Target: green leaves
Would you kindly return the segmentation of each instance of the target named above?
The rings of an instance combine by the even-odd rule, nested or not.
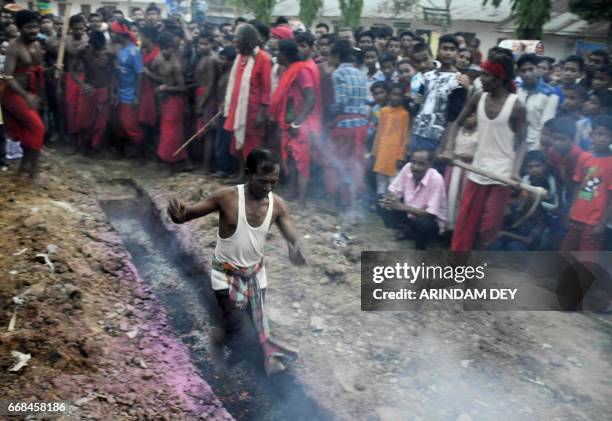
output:
[[[339,4],[341,12],[341,20],[342,26],[347,26],[355,29],[359,28],[360,24],[360,20],[364,2],[363,0],[339,0]]]
[[[255,18],[267,25],[270,24],[273,10],[277,2],[276,0],[228,0],[228,3],[240,9],[248,10],[254,14]]]
[[[551,0],[511,0],[512,11],[516,18],[516,36],[520,39],[541,39],[543,32],[543,26],[550,20]],[[491,4],[495,7],[499,6],[502,0],[490,0]],[[483,6],[490,2],[487,0],[483,0]]]
[[[299,18],[306,27],[306,28],[310,28],[314,22],[318,15],[320,10],[323,5],[323,0],[300,0],[299,4],[300,4]]]

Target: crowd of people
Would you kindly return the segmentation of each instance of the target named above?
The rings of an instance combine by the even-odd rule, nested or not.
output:
[[[0,16],[3,74],[1,151],[10,150],[18,141],[24,150],[19,172],[36,180],[42,146],[65,142],[77,153],[93,156],[113,148],[118,154],[146,162],[154,155],[174,171],[200,170],[229,184],[243,182],[245,158],[255,149],[266,148],[279,154],[285,189],[300,203],[316,195],[341,211],[347,223],[355,223],[363,210],[378,213],[387,227],[398,229],[398,237],[412,237],[418,250],[430,247],[446,233],[452,232],[451,250],[611,250],[612,202],[612,70],[609,53],[600,49],[585,56],[572,55],[560,60],[493,47],[485,55],[476,37],[468,42],[461,33],[441,35],[434,55],[427,41],[408,30],[395,35],[391,27],[375,27],[358,31],[342,27],[335,33],[323,22],[312,31],[292,28],[286,18],[277,18],[273,24],[240,18],[220,25],[184,21],[178,16],[165,17],[154,2],[146,10],[134,9],[129,17],[117,10],[110,16],[104,8],[88,15],[70,16],[63,63],[56,62],[61,45],[61,18],[25,10],[11,12],[5,9]],[[533,208],[534,197],[487,174],[547,189],[547,197]],[[459,161],[481,170],[480,174],[455,164]],[[189,137],[194,139],[187,147],[181,148]],[[0,164],[7,165],[4,152]]]

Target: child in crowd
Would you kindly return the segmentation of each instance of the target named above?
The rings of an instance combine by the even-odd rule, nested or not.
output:
[[[378,81],[373,83],[370,88],[370,92],[373,98],[374,104],[370,109],[368,139],[368,150],[371,150],[377,130],[381,109],[387,105],[388,95],[389,91],[388,86],[384,81]]]
[[[606,225],[610,217],[612,206],[612,153],[609,148],[612,141],[612,115],[601,115],[593,119],[593,151],[584,153],[580,156],[574,176],[574,180],[577,184],[570,211],[567,231],[560,248],[565,251],[577,250],[584,251],[598,251],[602,249]]]
[[[395,55],[389,53],[385,53],[380,58],[380,65],[382,73],[383,73],[385,82],[390,83],[395,83],[398,81],[398,77],[397,73],[396,68],[397,59]]]
[[[402,89],[404,96],[404,107],[408,110],[410,109],[411,93],[411,80],[415,73],[415,71],[410,61],[408,60],[402,60],[397,64],[398,82],[402,87]]]
[[[564,116],[571,117],[577,120],[580,118],[583,105],[587,98],[587,89],[580,85],[574,84],[573,86],[565,88],[563,91],[564,99],[560,107],[559,115]]]
[[[569,208],[569,205],[573,196],[573,189],[574,185],[573,180],[577,163],[580,156],[583,152],[581,148],[574,144],[573,140],[575,136],[575,124],[571,118],[563,117],[558,117],[550,121],[549,128],[552,140],[552,144],[546,151],[548,162],[557,181],[557,188],[561,202],[561,211],[564,215]]]
[[[561,82],[560,84],[562,96],[561,101],[562,102],[567,90],[571,89],[579,80],[582,76],[584,71],[584,60],[579,56],[575,55],[571,55],[564,60],[563,69],[561,75]]]
[[[367,151],[371,151],[373,146],[376,135],[382,108],[387,105],[388,97],[388,85],[382,81],[375,81],[370,88],[370,93],[373,98],[374,104],[370,109],[368,128]],[[376,194],[376,175],[373,171],[375,156],[374,158],[369,152],[366,157],[367,168],[366,175],[366,182],[368,189],[368,194],[372,212],[376,212],[376,203],[377,199]]]
[[[612,90],[612,65],[608,65],[601,66],[595,70],[592,82],[592,87],[594,92],[598,93],[605,92]]]
[[[463,191],[467,180],[465,176],[465,170],[459,167],[453,166],[448,166],[445,172],[445,181],[447,186],[448,210],[447,230],[453,230],[459,212],[459,208]],[[466,118],[463,125],[459,130],[455,143],[454,153],[457,158],[466,163],[471,163],[476,149],[478,139],[477,130],[477,120],[476,113],[473,113]]]
[[[367,70],[366,76],[367,80],[367,98],[368,104],[372,104],[374,101],[371,88],[374,83],[378,81],[384,81],[385,77],[381,70],[378,69],[378,61],[379,57],[378,52],[375,47],[364,47],[362,50],[363,60],[364,58],[364,64]]]
[[[532,208],[534,197],[526,192],[521,192],[517,197],[512,200],[505,210],[504,220],[502,229],[499,233],[496,242],[491,245],[490,250],[499,251],[534,251],[540,249],[540,241],[547,225],[547,217],[541,203],[529,217],[525,218],[527,214]],[[549,190],[549,184],[543,179],[539,179],[532,185]]]
[[[550,187],[548,189],[548,194],[542,201],[542,206],[549,215],[558,211],[559,207],[559,196],[557,193],[557,188],[554,175],[549,170],[546,161],[546,157],[542,151],[538,150],[528,151],[525,157],[525,169],[527,173],[523,177],[523,182],[533,186],[546,184]]]
[[[386,45],[387,52],[392,54],[396,56],[397,58],[401,53],[401,43],[399,38],[397,37],[391,37],[387,42],[387,47]]]
[[[592,119],[601,114],[609,113],[612,109],[612,92],[604,91],[594,91],[590,93],[587,101],[583,104],[582,109],[583,117],[576,122],[576,143],[585,151],[591,150],[592,146],[591,134],[592,132]]]
[[[380,118],[372,151],[372,154],[375,158],[373,170],[376,174],[376,194],[381,197],[386,193],[391,178],[396,175],[398,167],[401,168],[405,162],[408,142],[409,130],[409,113],[403,106],[404,95],[401,84],[393,84],[389,90],[389,105],[382,108],[380,114]]]
[[[559,197],[555,178],[548,167],[545,154],[540,150],[532,150],[527,153],[524,160],[524,167],[527,173],[523,176],[522,181],[533,186],[544,186],[548,192],[547,196],[542,200],[541,205],[546,215],[545,222],[547,226],[540,243],[540,248],[547,250],[553,250],[557,248],[559,243],[560,238],[559,233],[561,229],[561,219],[559,213]]]

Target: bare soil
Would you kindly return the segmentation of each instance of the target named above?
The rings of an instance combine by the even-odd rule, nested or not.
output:
[[[317,204],[289,205],[312,264],[306,269],[290,266],[284,242],[277,228],[271,229],[267,250],[268,291],[267,304],[274,335],[299,349],[300,357],[291,371],[308,397],[335,420],[542,420],[606,420],[611,412],[612,317],[600,314],[548,312],[471,312],[434,306],[418,312],[362,312],[360,306],[360,251],[410,249],[410,243],[396,243],[374,215],[366,215],[364,224],[353,229],[343,228],[351,238],[347,247],[335,246],[333,238],[339,224],[336,215],[323,212]],[[184,337],[199,338],[208,327],[194,322],[191,331],[178,332],[168,324],[167,306],[151,291],[146,274],[138,273],[118,234],[102,211],[99,200],[133,199],[132,187],[126,188],[125,179],[143,193],[162,216],[169,198],[176,196],[193,203],[221,186],[217,182],[198,173],[173,175],[160,164],[137,165],[134,161],[69,157],[50,149],[44,159],[44,172],[49,186],[46,190],[32,189],[3,172],[0,196],[0,300],[3,310],[0,314],[0,385],[7,399],[63,400],[81,403],[75,409],[81,418],[131,419],[164,417],[168,419],[232,419],[223,406],[228,398],[212,391],[205,371],[196,368]],[[213,216],[179,226],[162,217],[163,227],[174,235],[181,250],[207,266],[214,248],[217,218]],[[30,353],[33,359],[17,373],[5,371],[14,364],[10,351]],[[54,272],[35,254],[46,253],[48,244],[57,245],[58,252],[50,254]],[[24,305],[18,306],[15,331],[6,332],[15,307],[14,296],[23,297]]]

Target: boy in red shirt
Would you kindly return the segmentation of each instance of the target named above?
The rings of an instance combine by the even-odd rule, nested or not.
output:
[[[569,222],[566,235],[561,246],[561,250],[566,251],[576,250],[587,251],[598,251],[602,249],[605,229],[612,207],[612,153],[609,148],[612,141],[612,115],[603,115],[593,119],[593,152],[585,152],[580,156],[574,177],[574,181],[579,184],[575,190],[569,217]]]
[[[552,168],[557,181],[557,189],[560,193],[562,208],[566,213],[573,197],[573,190],[574,186],[573,179],[578,160],[583,151],[582,149],[574,144],[574,141],[576,129],[574,119],[567,117],[558,117],[547,122],[546,125],[550,133],[551,140],[551,145],[546,150],[547,161]]]

